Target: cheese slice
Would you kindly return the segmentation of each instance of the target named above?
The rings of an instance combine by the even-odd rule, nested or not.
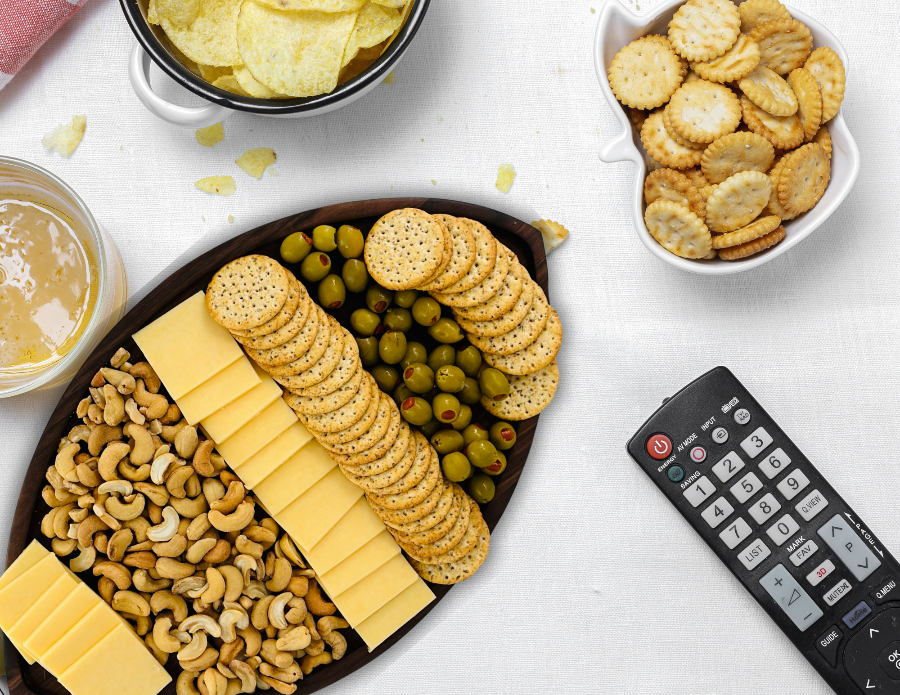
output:
[[[176,401],[206,382],[244,355],[228,331],[213,320],[206,309],[205,294],[201,291],[186,300],[132,336],[134,340],[165,386],[170,396]]]
[[[329,571],[319,575],[318,579],[329,596],[336,596],[344,592],[383,565],[388,561],[402,552],[400,548],[388,531],[385,529]],[[308,551],[305,556],[310,557]]]
[[[302,547],[311,548],[329,531],[330,531],[364,493],[361,489],[350,483],[339,468],[335,467],[307,491],[276,516],[276,520]]]
[[[407,561],[401,554],[393,558],[369,575],[342,593],[331,597],[334,604],[353,629],[420,578]]]
[[[307,558],[319,575],[326,573],[363,546],[378,534],[386,530],[384,523],[373,512],[366,499],[362,496],[326,535],[308,551]]]
[[[235,432],[246,424],[268,406],[278,399],[282,397],[282,391],[279,385],[267,374],[254,364],[253,368],[261,382],[246,393],[216,412],[209,415],[201,420],[201,426],[213,442],[223,442]]]
[[[61,577],[66,574],[61,564],[54,554],[48,554],[36,564],[6,586],[0,590],[0,627],[6,634],[12,627],[39,598],[45,592]]]
[[[274,516],[278,514],[336,467],[336,463],[328,456],[324,448],[315,441],[311,441],[255,486],[254,493],[270,514]]]
[[[76,587],[24,641],[23,646],[40,661],[48,650],[84,617],[92,609],[98,606],[102,600],[87,584],[79,583]]]
[[[172,679],[132,630],[121,623],[58,676],[60,683],[74,695],[157,695]]]
[[[299,420],[287,404],[281,399],[277,399],[223,442],[217,442],[217,449],[229,466],[236,470],[249,459]]]
[[[123,620],[105,603],[101,601],[92,609],[45,652],[40,662],[42,666],[57,678],[82,656],[116,628],[123,625]],[[121,665],[116,662],[116,669]]]
[[[43,623],[54,610],[59,605],[70,595],[79,584],[80,580],[74,578],[65,572],[39,597],[14,625],[7,630],[6,635],[19,649],[28,662],[33,664],[37,657],[23,646],[24,641]]]
[[[23,551],[20,555],[5,571],[0,577],[0,590],[16,579],[44,558],[49,555],[49,551],[41,545],[37,540],[33,540]]]
[[[243,464],[242,464],[237,472],[243,482],[248,488],[252,489],[277,469],[283,463],[299,451],[311,440],[312,436],[300,421],[296,420],[289,428]]]
[[[261,380],[249,359],[244,357],[237,360],[209,380],[178,399],[177,403],[183,415],[190,425],[195,425],[208,416],[218,411],[237,399],[261,383]]]
[[[427,606],[436,597],[424,581],[419,579],[357,626],[356,630],[366,643],[370,652],[372,651]]]

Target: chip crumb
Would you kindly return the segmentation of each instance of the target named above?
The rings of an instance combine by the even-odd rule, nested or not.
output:
[[[201,146],[211,147],[224,140],[224,133],[223,122],[217,124],[196,130],[195,135],[197,141]]]
[[[234,193],[236,189],[234,178],[230,176],[211,176],[196,181],[194,185],[199,189],[208,193],[214,193],[220,195],[230,195]]]
[[[513,165],[509,163],[499,165],[495,186],[497,190],[504,193],[508,193],[512,185],[516,175]]]
[[[233,215],[229,214],[227,219],[229,223],[233,223],[235,218],[234,217]]]
[[[432,179],[431,178],[431,183],[434,185],[436,185],[436,180]]]
[[[533,221],[531,225],[540,231],[543,238],[545,252],[548,253],[560,245],[569,236],[569,231],[561,224],[551,220],[550,219]]]
[[[267,170],[270,176],[277,176],[281,173],[273,166],[272,166]]]
[[[392,71],[384,78],[383,83],[386,84],[394,84],[395,82],[395,71]]]
[[[276,161],[276,153],[270,148],[262,147],[249,150],[240,156],[235,162],[245,173],[258,179],[260,179],[267,167],[268,167]]]
[[[595,8],[591,7],[590,10],[593,15],[595,12]]]
[[[59,126],[45,136],[42,140],[43,146],[56,151],[63,156],[67,157],[71,155],[78,146],[84,135],[86,127],[86,115],[77,115],[73,117],[71,124],[64,124]]]

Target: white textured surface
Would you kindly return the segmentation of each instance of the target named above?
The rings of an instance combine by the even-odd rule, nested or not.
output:
[[[862,152],[864,171],[843,208],[797,249],[753,272],[714,280],[688,275],[655,260],[636,239],[629,208],[632,165],[602,166],[595,153],[616,127],[594,81],[591,50],[598,0],[564,2],[436,1],[393,86],[383,86],[344,110],[311,120],[275,121],[238,114],[226,123],[226,141],[209,150],[196,145],[193,135],[155,122],[131,94],[124,67],[133,40],[115,0],[91,0],[0,94],[0,151],[44,165],[70,182],[118,241],[137,295],[172,262],[264,222],[317,205],[374,196],[436,195],[490,205],[521,218],[553,217],[572,229],[572,237],[550,257],[551,298],[564,323],[567,338],[561,355],[562,387],[541,425],[518,491],[496,533],[489,562],[474,578],[455,589],[408,638],[367,668],[328,690],[334,693],[532,692],[537,693],[828,693],[824,683],[662,498],[624,452],[624,443],[665,396],[715,364],[728,364],[894,552],[900,552],[896,455],[900,365],[897,359],[900,207],[896,190],[900,66],[895,59],[900,10],[895,2],[795,0],[794,4],[837,32],[852,57],[844,114]],[[0,529],[9,526],[25,466],[57,398],[58,390],[0,402]],[[78,112],[88,114],[87,137],[69,161],[42,151],[40,137]],[[277,150],[279,177],[248,178],[231,163],[242,151],[268,145]],[[229,199],[204,195],[191,185],[200,176],[234,174],[239,191]],[[510,195],[493,190],[496,167],[509,160],[519,173]],[[156,72],[162,94],[186,104],[195,102]]]

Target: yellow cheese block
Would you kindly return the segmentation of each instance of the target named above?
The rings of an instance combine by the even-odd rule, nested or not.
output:
[[[42,594],[22,616],[5,634],[16,645],[30,663],[35,662],[36,656],[23,646],[24,642],[65,599],[79,584],[80,580],[74,578],[65,572]]]
[[[277,515],[319,481],[330,471],[336,468],[336,464],[328,455],[324,448],[315,441],[311,441],[257,485],[254,490],[256,496],[267,509],[270,515]]]
[[[177,404],[183,415],[190,425],[195,425],[205,418],[231,403],[261,383],[261,380],[249,359],[242,357],[201,385],[177,400]]]
[[[339,595],[331,597],[338,610],[354,629],[366,619],[420,578],[401,554],[393,558],[369,575]]]
[[[57,678],[82,656],[116,628],[124,624],[122,619],[105,603],[101,601],[46,651],[41,659],[41,665]]]
[[[6,634],[10,629],[55,581],[66,574],[61,564],[54,554],[49,554],[6,586],[0,590],[0,628]]]
[[[171,678],[133,631],[124,624],[120,624],[63,672],[59,677],[60,683],[74,695],[155,695],[170,682]]]
[[[275,517],[277,522],[304,548],[311,548],[334,526],[363,494],[362,490],[349,482],[340,469],[336,467]]]
[[[5,587],[35,565],[41,560],[49,555],[49,551],[41,545],[38,541],[34,540],[26,547],[20,555],[5,571],[0,578],[0,589]]]
[[[237,469],[259,451],[294,424],[298,422],[296,415],[282,399],[278,399],[270,405],[223,442],[217,442],[217,449],[231,468]]]
[[[223,442],[276,400],[282,398],[282,390],[277,383],[254,364],[254,370],[261,380],[259,384],[220,410],[202,419],[201,425],[209,437],[215,442]]]
[[[389,560],[402,552],[400,548],[388,531],[385,529],[329,571],[319,575],[319,581],[330,596],[336,596],[344,592],[383,565]],[[305,556],[310,557],[308,551]]]
[[[325,574],[363,546],[378,534],[386,530],[384,524],[374,513],[364,497],[359,499],[328,533],[308,551],[307,558],[318,574]]]
[[[31,635],[25,639],[23,646],[40,661],[46,652],[73,627],[92,609],[98,606],[102,600],[89,586],[80,582],[76,587],[53,611],[42,624],[35,628]]]
[[[200,291],[132,336],[173,399],[177,400],[206,382],[244,355],[228,331],[213,320],[206,309],[204,292]]]
[[[303,448],[313,437],[300,421],[296,420],[289,428],[243,464],[236,470],[239,476],[247,487],[252,489],[272,473],[282,464]]]
[[[436,597],[424,581],[419,579],[357,626],[356,630],[366,643],[370,652],[374,649],[427,606]]]

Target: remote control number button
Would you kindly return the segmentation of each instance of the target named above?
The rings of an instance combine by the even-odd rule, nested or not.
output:
[[[661,460],[667,458],[672,452],[673,447],[670,438],[663,434],[655,434],[649,438],[646,444],[646,450],[651,457],[657,460]]]
[[[850,591],[852,587],[846,579],[843,579],[836,585],[829,590],[823,597],[825,601],[829,606],[833,606],[840,600]]]
[[[799,526],[795,520],[787,513],[771,527],[767,530],[767,534],[778,547],[782,545],[799,530]]]
[[[831,560],[826,559],[826,560],[808,574],[806,577],[811,586],[816,586],[820,583],[827,577],[834,573],[835,569],[835,566]]]
[[[728,526],[724,531],[719,534],[720,539],[724,542],[729,549],[733,549],[750,536],[752,531],[749,525],[744,519],[740,517]]]
[[[716,528],[728,518],[735,510],[732,506],[723,496],[718,498],[715,502],[705,509],[701,514],[702,517],[711,528]]]
[[[810,493],[800,502],[795,507],[796,511],[805,521],[809,521],[817,515],[828,505],[828,501],[821,494],[817,489]]]
[[[753,472],[749,472],[740,480],[729,489],[739,503],[743,504],[753,496],[757,492],[762,489],[763,485],[757,476]]]
[[[822,611],[808,594],[781,563],[760,579],[760,583],[779,607],[791,620],[802,633],[824,615]]]
[[[734,414],[734,421],[738,424],[743,426],[749,423],[751,419],[750,413],[746,408],[742,408],[737,410]]]
[[[716,489],[705,475],[685,490],[683,494],[693,507],[696,507],[712,495]]]
[[[800,566],[818,550],[817,544],[813,540],[808,540],[798,549],[790,554],[790,562],[796,567]]]
[[[760,525],[764,524],[767,521],[777,512],[781,509],[781,505],[771,493],[768,493],[748,508],[748,511],[752,518]]]
[[[772,554],[769,549],[761,539],[757,539],[743,550],[739,555],[741,561],[747,570],[753,570],[767,558]]]
[[[715,443],[720,445],[726,443],[729,437],[728,432],[725,428],[719,427],[714,430],[712,434],[712,438]]]
[[[746,466],[741,458],[733,451],[727,454],[717,463],[712,467],[712,471],[723,484],[732,478],[741,470]]]
[[[784,471],[791,462],[791,460],[780,447],[769,454],[760,462],[759,467],[766,477],[771,480]]]
[[[796,468],[783,480],[776,486],[777,490],[783,495],[785,499],[789,501],[793,499],[803,490],[808,486],[810,482],[803,472]]]
[[[763,427],[759,427],[745,439],[741,442],[740,446],[750,458],[753,458],[761,452],[772,443],[773,439]]]
[[[865,542],[855,533],[846,519],[838,513],[816,531],[843,564],[847,567],[858,581],[862,581],[874,572],[882,563]]]
[[[834,625],[816,639],[816,648],[825,660],[833,667],[837,666],[838,650],[844,634]]]

